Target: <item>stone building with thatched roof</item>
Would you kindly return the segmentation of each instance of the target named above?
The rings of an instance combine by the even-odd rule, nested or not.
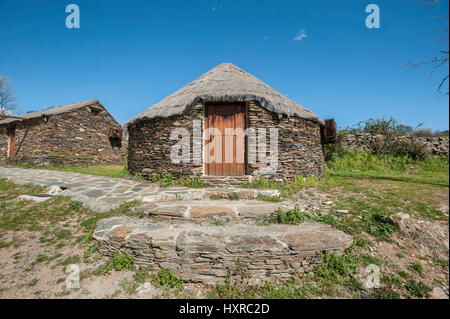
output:
[[[125,162],[126,154],[126,148],[122,141],[122,127],[97,99],[93,99],[50,108],[39,111],[26,113],[20,116],[5,116],[4,120],[0,115],[0,161],[4,164],[16,164],[25,163],[37,166],[54,166],[84,164],[112,164]]]
[[[324,123],[320,117],[276,91],[255,77],[230,63],[224,62],[125,123],[129,135],[128,158],[128,168],[132,174],[140,174],[146,178],[167,171],[176,177],[185,176],[206,178],[210,176],[233,176],[240,177],[266,175],[279,179],[288,179],[298,175],[322,175],[325,164],[322,143]]]

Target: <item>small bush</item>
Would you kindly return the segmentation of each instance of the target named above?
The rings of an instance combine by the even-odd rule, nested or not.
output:
[[[372,297],[376,299],[400,299],[400,295],[396,292],[388,288],[384,287],[385,288],[377,288],[373,290]]]
[[[153,172],[152,177],[151,179],[153,183],[155,183],[159,182],[160,178],[160,176],[156,173],[154,173]]]
[[[193,179],[189,177],[185,178],[182,178],[178,179],[177,183],[182,186],[194,188],[201,188],[205,187],[204,181],[200,178],[196,177],[198,178]]]
[[[161,187],[167,187],[172,185],[176,183],[175,182],[173,175],[166,171],[166,170],[162,173],[161,180],[161,184],[160,182]]]
[[[389,214],[385,213],[377,212],[372,214],[363,216],[363,222],[367,229],[368,233],[374,236],[379,240],[384,240],[388,238],[395,232],[399,229],[398,225],[393,222],[389,217]]]
[[[285,212],[281,209],[276,210],[268,219],[267,222],[272,223],[285,224],[296,225],[308,220],[318,220],[318,217],[306,212],[301,212],[297,205],[293,208]]]
[[[183,281],[182,277],[178,276],[175,274],[169,269],[162,269],[158,271],[158,273],[153,275],[151,281],[155,286],[159,287],[163,287],[176,288],[181,291],[183,288]]]
[[[345,251],[343,255],[339,255],[333,252],[329,253],[323,255],[323,263],[316,268],[315,273],[316,276],[329,280],[335,283],[342,283],[343,279],[353,278],[359,263],[359,259],[357,255],[352,254],[351,251]]]
[[[419,274],[422,275],[423,273],[423,267],[421,263],[417,262],[413,263],[412,263],[407,267],[410,269],[415,271]]]
[[[133,269],[134,263],[134,258],[125,251],[121,252],[123,253],[117,252],[116,254],[113,258],[112,263],[112,268],[117,271],[125,270],[129,270]]]
[[[72,210],[79,210],[83,205],[83,203],[79,201],[71,201],[70,205],[69,203],[69,208]]]
[[[432,288],[428,286],[421,282],[417,282],[414,280],[409,280],[406,285],[405,287],[410,294],[416,297],[423,298],[428,297],[430,292],[432,291]]]

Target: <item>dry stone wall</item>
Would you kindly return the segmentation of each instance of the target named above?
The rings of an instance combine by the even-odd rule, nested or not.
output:
[[[361,133],[359,134],[347,134],[343,140],[343,144],[350,149],[357,149],[367,151],[373,151],[372,146],[379,140],[384,138],[384,136],[379,134]],[[400,139],[405,140],[409,140],[413,139],[417,142],[423,145],[423,146],[428,153],[432,155],[445,155],[449,153],[449,139],[441,137],[416,137],[414,138],[401,136]]]
[[[260,106],[258,102],[247,102],[247,128],[257,129],[262,128],[267,130],[266,150],[258,149],[261,153],[266,152],[266,156],[270,156],[270,139],[269,130],[275,127],[278,131],[278,170],[271,177],[279,179],[289,179],[300,174],[305,176],[311,174],[322,175],[325,164],[321,139],[321,129],[320,125],[311,121],[294,117],[279,116],[275,113],[269,111]],[[187,129],[191,135],[191,160],[193,156],[193,121],[198,120],[201,124],[203,131],[204,109],[200,102],[187,112],[167,118],[156,118],[149,120],[143,120],[128,127],[129,139],[128,166],[132,174],[140,174],[146,178],[151,178],[153,173],[161,174],[165,169],[175,177],[188,176],[203,176],[203,164],[183,163],[176,164],[171,162],[170,155],[171,146],[178,142],[170,139],[170,135],[173,128],[179,127]],[[247,164],[246,175],[259,175],[259,168],[266,164]],[[251,140],[247,139],[247,148],[252,147]],[[202,140],[201,148],[203,153],[204,142]]]
[[[112,163],[124,163],[126,156],[126,144],[123,137],[122,143],[110,143],[109,134],[109,128],[121,129],[121,125],[116,122],[107,111],[100,111],[97,116],[91,116],[91,111],[88,106],[74,111],[50,116],[46,122],[42,117],[14,122],[15,128],[15,157],[8,157],[8,138],[6,125],[0,125],[0,160],[7,164],[28,163],[35,165],[68,165],[79,163],[83,164]]]

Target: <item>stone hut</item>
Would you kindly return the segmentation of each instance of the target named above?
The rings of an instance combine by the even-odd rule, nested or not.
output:
[[[28,163],[33,165],[52,166],[83,164],[109,164],[126,162],[126,148],[122,142],[122,127],[97,99],[89,100],[46,109],[41,111],[32,112],[19,116],[0,119],[0,161],[4,164],[11,164]]]
[[[129,135],[128,158],[128,166],[131,174],[139,174],[148,179],[155,173],[160,174],[165,170],[177,177],[183,176],[200,177],[213,180],[220,176],[231,176],[236,179],[267,175],[276,179],[289,179],[297,175],[322,175],[325,166],[322,142],[324,123],[317,115],[276,91],[255,77],[230,63],[222,63],[208,72],[125,123]]]

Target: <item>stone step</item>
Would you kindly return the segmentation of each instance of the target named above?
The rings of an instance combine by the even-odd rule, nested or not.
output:
[[[247,175],[243,176],[203,176],[202,179],[206,185],[213,186],[220,186],[220,187],[232,185],[238,185],[246,183],[251,182],[253,178],[254,177],[250,175]]]
[[[191,200],[216,199],[222,198],[235,199],[255,199],[261,196],[273,197],[274,196],[280,196],[280,191],[273,189],[256,189],[234,188],[230,187],[226,188],[208,188],[196,189],[183,187],[179,188],[171,187],[173,188],[162,189],[146,195],[142,199],[143,202],[151,202]]]
[[[286,211],[295,207],[296,203],[291,201],[285,201],[277,203],[272,203],[259,200],[207,200],[197,201],[156,202],[144,204],[132,209],[137,213],[142,212],[148,216],[155,216],[171,218],[200,219],[224,219],[228,220],[241,219],[262,219],[269,216],[275,211],[279,209]]]
[[[154,271],[165,268],[169,268],[188,282],[201,282],[209,284],[222,283],[226,281],[228,276],[236,277],[244,274],[248,284],[262,283],[267,280],[274,281],[287,279],[294,273],[306,273],[312,271],[314,267],[322,262],[321,253],[332,251],[341,252],[352,244],[353,237],[322,223],[305,222],[298,225],[284,225],[274,224],[262,226],[243,224],[234,224],[222,226],[202,225],[191,223],[156,222],[143,218],[134,218],[123,216],[103,219],[98,222],[93,236],[98,245],[101,254],[111,256],[125,249],[133,256],[136,264],[147,267]]]

